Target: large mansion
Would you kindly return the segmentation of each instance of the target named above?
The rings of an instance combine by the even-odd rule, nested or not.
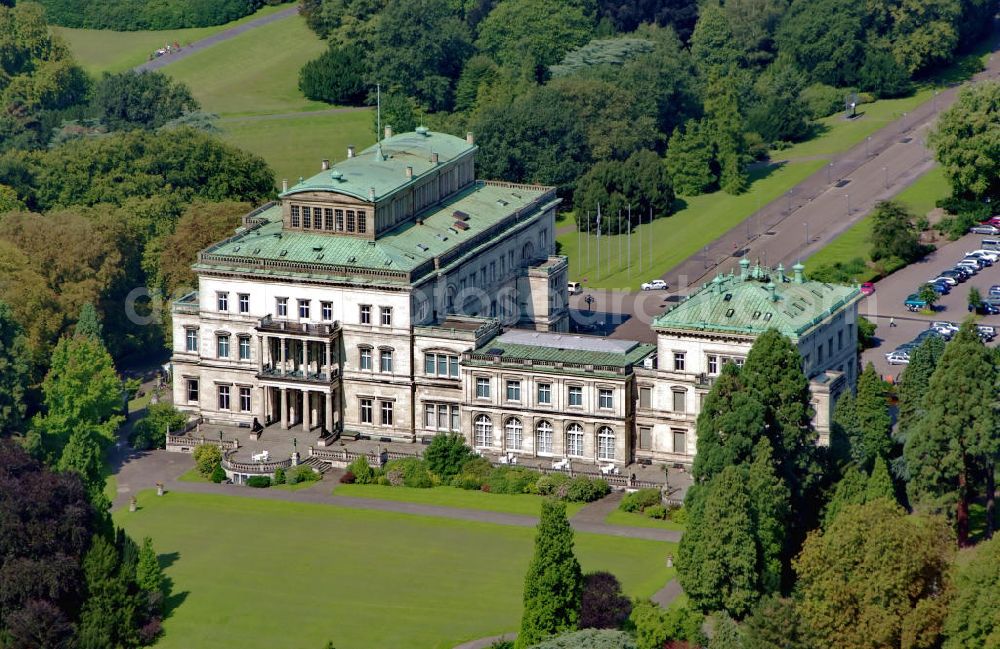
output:
[[[464,139],[419,128],[416,132],[392,135],[360,153],[349,147],[347,158],[282,191],[278,199],[247,214],[235,235],[200,252],[195,266],[199,289],[173,303],[173,403],[210,421],[295,428],[315,437],[331,432],[396,441],[416,441],[443,431],[461,431],[473,446],[487,451],[620,464],[653,460],[688,464],[695,451],[694,429],[702,398],[725,362],[741,363],[757,334],[775,327],[799,345],[816,400],[817,428],[824,434],[835,397],[856,379],[856,289],[806,281],[799,265],[792,277],[742,261],[739,272],[719,277],[655,320],[656,345],[570,333],[566,258],[555,255],[555,210],[559,203],[553,188],[474,179],[476,148],[471,134]]]

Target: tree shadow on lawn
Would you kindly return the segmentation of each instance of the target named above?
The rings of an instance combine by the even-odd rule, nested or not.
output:
[[[165,620],[172,616],[173,612],[182,605],[189,595],[189,591],[174,592],[174,583],[171,577],[164,575],[164,589],[168,594],[163,602],[163,619]],[[179,560],[180,556],[179,552],[165,553],[159,554],[157,558],[161,569],[167,569]]]

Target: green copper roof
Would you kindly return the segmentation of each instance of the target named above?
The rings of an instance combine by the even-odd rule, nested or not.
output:
[[[655,350],[657,346],[628,340],[611,339],[597,336],[588,336],[520,330],[511,330],[493,339],[472,352],[465,363],[470,364],[492,365],[494,357],[499,357],[502,364],[515,364],[524,365],[526,361],[531,361],[533,370],[545,371],[547,365],[557,370],[556,363],[563,366],[559,370],[576,369],[583,371],[584,366],[594,366],[594,371],[614,372],[635,365]]]
[[[396,280],[405,283],[434,269],[434,259],[443,270],[453,261],[447,255],[465,243],[472,243],[472,249],[490,244],[496,237],[557,203],[558,199],[551,188],[479,181],[417,216],[416,220],[402,224],[373,241],[353,236],[282,229],[280,205],[275,205],[256,215],[260,225],[239,231],[236,235],[203,251],[194,267],[198,270],[218,269],[248,271],[272,275],[292,275],[324,278],[379,274],[399,274]],[[455,227],[455,211],[465,212],[468,216],[466,231]]]
[[[720,275],[672,309],[655,318],[652,323],[653,329],[673,329],[754,334],[760,334],[769,329],[776,329],[783,334],[795,339],[807,332],[813,326],[860,298],[860,287],[836,285],[802,279],[802,266],[793,269],[802,281],[789,281],[780,268],[774,271],[756,266],[751,273],[746,263],[741,263],[741,276]]]
[[[371,200],[370,193],[373,189],[377,201],[416,181],[424,174],[477,148],[463,139],[448,134],[421,130],[421,133],[412,132],[396,135],[371,146],[354,156],[336,163],[326,170],[289,188],[281,197],[289,196],[300,192],[323,191],[333,191],[349,195],[364,201]],[[413,178],[406,178],[406,167],[413,167]],[[434,153],[438,155],[438,164],[431,161]]]

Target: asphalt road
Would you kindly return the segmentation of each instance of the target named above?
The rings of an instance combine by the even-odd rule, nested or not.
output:
[[[908,295],[915,292],[922,283],[937,276],[939,272],[950,268],[968,252],[980,248],[979,243],[983,236],[970,234],[957,241],[939,245],[938,250],[922,260],[894,273],[876,284],[876,292],[859,303],[859,313],[878,325],[876,332],[878,346],[865,351],[861,360],[865,364],[871,361],[883,376],[897,378],[905,366],[888,364],[884,356],[901,344],[910,341],[933,321],[944,320],[959,324],[970,315],[966,306],[969,288],[975,286],[985,298],[991,285],[1000,284],[1000,263],[985,268],[966,282],[957,285],[935,305],[934,316],[908,312],[902,303]],[[992,325],[1000,329],[1000,315],[990,316],[977,316],[977,323]],[[895,322],[895,327],[889,327],[890,318]],[[990,345],[996,345],[1000,340],[995,340]]]
[[[707,250],[694,255],[661,276],[671,286],[669,291],[642,292],[586,290],[594,299],[592,306],[597,313],[622,313],[611,337],[653,342],[655,335],[649,329],[649,322],[663,310],[664,300],[687,294],[692,286],[699,286],[718,273],[734,270],[740,257],[745,255],[770,266],[781,262],[788,266],[816,251],[867,214],[877,202],[893,197],[934,166],[932,155],[925,145],[926,136],[938,114],[954,102],[959,86],[942,91],[898,120],[889,124],[850,150],[833,158],[828,166],[798,184],[784,196],[770,203],[708,246]],[[970,83],[1000,77],[1000,56],[993,55],[984,71],[974,76]],[[571,307],[585,314],[589,311],[579,295],[571,298]]]

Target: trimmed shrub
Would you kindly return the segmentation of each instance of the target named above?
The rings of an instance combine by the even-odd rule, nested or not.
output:
[[[168,428],[173,431],[179,431],[187,421],[187,415],[177,410],[170,403],[156,403],[148,406],[146,415],[134,425],[129,441],[130,445],[135,449],[142,450],[165,447],[166,432]]]
[[[355,476],[352,471],[348,470],[340,477],[339,482],[345,484],[351,484],[355,483]]]
[[[246,485],[253,488],[266,488],[271,486],[271,478],[268,476],[253,476],[247,479]]]
[[[661,495],[659,489],[651,488],[642,489],[624,496],[619,506],[620,510],[634,513],[641,512],[647,507],[661,504]]]
[[[195,447],[192,453],[199,473],[203,478],[210,478],[215,468],[221,462],[222,456],[220,449],[213,444],[202,444]]]
[[[536,484],[540,476],[538,472],[533,470],[519,467],[499,466],[492,470],[484,486],[488,486],[491,493],[515,494],[530,493],[534,484]]]
[[[306,63],[299,71],[299,88],[308,99],[335,104],[361,105],[368,90],[365,80],[366,66],[364,48],[331,46],[328,50],[315,59]]]
[[[210,478],[213,483],[220,484],[226,480],[226,474],[220,463],[216,465],[211,474]]]
[[[650,518],[664,520],[667,518],[667,508],[662,505],[655,505],[644,508],[643,512],[644,515]]]
[[[376,477],[374,470],[371,467],[365,455],[361,455],[350,464],[347,468],[348,472],[353,473],[356,484],[369,484],[373,483]]]
[[[801,90],[799,97],[805,107],[810,118],[817,119],[831,115],[842,109],[845,104],[845,97],[851,91],[838,89],[832,86],[820,83],[815,83]]]
[[[480,457],[471,457],[465,461],[459,474],[452,479],[451,485],[460,488],[470,490],[480,490],[486,483],[493,470],[493,466],[487,459]]]
[[[287,479],[288,484],[297,484],[303,482],[317,481],[321,479],[321,476],[311,468],[307,466],[297,466],[296,468],[289,472]]]
[[[571,480],[568,475],[561,473],[543,475],[538,480],[535,487],[536,493],[543,495],[557,495],[557,493],[562,487],[562,497],[565,497],[566,489]]]
[[[572,479],[566,492],[565,499],[574,502],[592,502],[604,497],[610,493],[610,487],[607,482],[602,479],[592,479],[585,476],[579,476]]]
[[[548,639],[539,644],[534,645],[531,649],[636,649],[636,642],[631,636],[624,632],[615,630],[597,629],[585,629]]]
[[[279,467],[275,471],[273,483],[277,485],[284,484],[286,481],[285,469]]]
[[[620,628],[630,615],[632,607],[629,598],[622,593],[620,581],[612,574],[603,570],[585,575],[582,594],[579,624],[579,628],[610,629]]]
[[[463,436],[456,433],[436,435],[424,453],[424,458],[430,471],[444,480],[448,481],[463,470],[464,465],[475,456],[471,448],[467,445]]]
[[[686,525],[688,516],[686,507],[681,506],[673,506],[668,511],[668,520],[676,523],[680,525]]]

